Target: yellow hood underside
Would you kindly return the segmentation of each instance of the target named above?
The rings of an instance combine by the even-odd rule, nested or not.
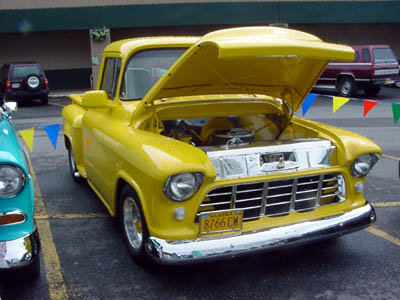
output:
[[[283,99],[295,111],[297,110],[327,65],[331,60],[346,61],[352,61],[354,57],[354,52],[352,48],[347,46],[327,43],[312,35],[298,31],[281,28],[269,27],[244,27],[217,31],[207,34],[185,52],[182,56],[154,86],[143,99],[142,107],[158,99],[173,97],[220,94],[257,94],[270,96]]]

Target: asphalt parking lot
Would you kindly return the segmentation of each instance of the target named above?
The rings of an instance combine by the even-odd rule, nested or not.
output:
[[[330,99],[318,98],[305,117],[348,129],[367,136],[378,143],[382,147],[384,155],[367,178],[365,196],[376,207],[378,220],[372,227],[337,239],[238,259],[183,267],[167,267],[155,265],[138,265],[131,258],[124,244],[117,222],[112,219],[87,184],[76,184],[69,176],[67,152],[63,146],[62,125],[58,137],[57,149],[54,149],[42,127],[51,124],[61,124],[60,109],[70,101],[65,98],[52,98],[48,106],[32,105],[21,106],[13,118],[16,131],[35,127],[33,150],[29,155],[36,184],[36,217],[43,247],[41,258],[41,276],[39,280],[21,282],[1,273],[0,294],[2,300],[7,299],[176,299],[181,300],[204,299],[352,299],[400,299],[400,293],[400,208],[400,188],[398,172],[398,163],[400,159],[400,125],[394,124],[390,102],[400,102],[400,90],[386,89],[377,99],[381,102],[364,118],[362,114],[362,102],[352,101],[333,114]]]

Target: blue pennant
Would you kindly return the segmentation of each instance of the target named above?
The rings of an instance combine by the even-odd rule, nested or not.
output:
[[[317,97],[319,95],[311,93],[307,95],[307,96],[303,102],[302,106],[302,110],[303,116],[304,116],[313,103]]]
[[[55,124],[53,125],[49,125],[42,128],[46,131],[46,132],[54,148],[56,149],[58,139],[58,135],[60,126],[60,124]]]

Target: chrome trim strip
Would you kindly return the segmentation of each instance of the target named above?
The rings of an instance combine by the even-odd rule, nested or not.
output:
[[[27,265],[37,259],[41,248],[39,236],[37,228],[35,227],[34,231],[30,234],[24,237],[13,240],[7,241],[0,241],[0,269],[8,269],[22,267]]]
[[[365,63],[349,62],[351,63],[343,62],[338,62],[336,63],[330,63],[327,65],[332,66],[370,66],[374,64],[371,63]]]
[[[162,264],[173,265],[193,263],[234,257],[272,250],[293,245],[303,244],[317,240],[346,234],[366,227],[375,221],[376,217],[374,208],[368,203],[364,206],[342,214],[334,216],[280,227],[242,233],[233,235],[203,238],[192,240],[183,240],[169,241],[154,237],[150,237],[146,243],[146,249],[149,256],[154,260]]]

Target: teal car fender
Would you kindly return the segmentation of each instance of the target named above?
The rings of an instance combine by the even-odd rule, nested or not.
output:
[[[23,267],[28,265],[37,260],[40,250],[40,242],[34,219],[34,187],[27,160],[24,152],[21,148],[16,136],[15,130],[9,120],[9,115],[12,111],[4,110],[8,107],[3,106],[0,110],[0,217],[0,269],[10,269]],[[22,185],[14,193],[12,190],[13,181],[22,180]]]

